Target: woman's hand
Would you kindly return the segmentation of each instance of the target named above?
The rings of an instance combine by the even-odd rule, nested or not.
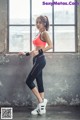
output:
[[[34,56],[38,55],[38,51],[36,50],[32,50],[34,51],[30,51],[29,54],[33,56]],[[17,54],[22,55],[26,55],[26,53],[24,52],[20,52]]]
[[[18,55],[25,55],[25,52],[19,52]]]

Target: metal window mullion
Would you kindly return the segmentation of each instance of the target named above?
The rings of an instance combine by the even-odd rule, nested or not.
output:
[[[53,53],[54,51],[54,4],[52,7],[52,32],[53,44]],[[54,2],[54,0],[51,1]]]
[[[75,21],[75,52],[78,52],[78,32],[77,28],[78,30],[77,25],[77,5],[75,5],[75,19],[74,17]],[[74,1],[77,2],[77,0]]]
[[[30,50],[32,50],[32,0],[30,0]]]
[[[75,26],[75,24],[54,24],[54,26]]]
[[[7,0],[7,52],[9,52],[9,0]]]
[[[9,24],[9,26],[30,26],[30,24]]]

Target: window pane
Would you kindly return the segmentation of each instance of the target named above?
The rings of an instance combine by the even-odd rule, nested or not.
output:
[[[37,34],[39,33],[36,27],[34,25],[32,28],[32,41],[35,37],[36,39]],[[51,25],[48,32],[50,37],[50,38],[53,44],[52,33],[52,27]],[[48,50],[48,52],[52,52],[54,50],[50,49],[52,50]],[[33,44],[32,45],[32,49],[34,49],[35,48]]]
[[[9,0],[9,20],[10,24],[29,24],[30,22],[30,0]]]
[[[57,24],[74,24],[75,22],[75,13],[74,15],[75,11],[75,5],[58,5],[54,5],[54,23]],[[67,4],[70,2],[70,0],[65,1],[63,0],[57,0],[57,2],[67,2]],[[76,1],[75,0],[71,0],[71,3],[72,2]],[[56,3],[56,0],[55,1]]]
[[[52,7],[49,5],[43,5],[43,0],[37,0],[34,2],[32,2],[32,23],[35,24],[36,17],[40,15],[44,15],[48,16],[50,24],[52,24]],[[52,0],[49,0],[49,2],[52,2]],[[35,0],[33,0],[33,1],[34,1]]]
[[[9,29],[10,29],[9,38],[9,52],[15,52],[26,51],[30,51],[30,27],[25,27],[27,26],[23,27],[25,26],[20,27],[22,26],[15,27],[11,26]]]
[[[54,28],[54,51],[57,52],[75,52],[75,27],[71,26],[57,26],[55,27]]]

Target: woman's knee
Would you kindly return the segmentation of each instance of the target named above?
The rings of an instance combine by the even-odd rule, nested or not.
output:
[[[27,86],[31,89],[32,89],[36,86],[35,85],[32,80],[31,78],[30,80],[29,76],[26,81]]]

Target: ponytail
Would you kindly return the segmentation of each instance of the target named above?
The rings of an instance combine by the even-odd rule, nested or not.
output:
[[[45,17],[45,21],[46,25],[45,23],[46,31],[50,30],[49,29],[49,21],[47,16],[43,16]]]

